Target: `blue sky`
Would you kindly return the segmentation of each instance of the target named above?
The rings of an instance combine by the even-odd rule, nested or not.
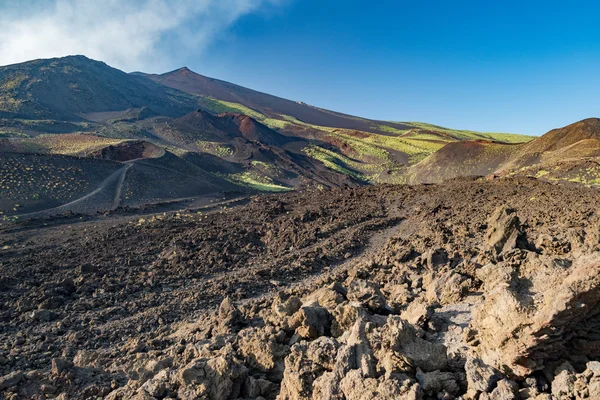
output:
[[[232,34],[220,41],[202,56],[188,61],[189,67],[202,73],[310,104],[376,119],[424,121],[459,128],[489,131],[502,131],[538,135],[584,118],[600,115],[600,25],[598,21],[600,6],[595,2],[533,1],[409,1],[304,1],[291,2],[266,15],[257,14],[240,19],[232,28]]]
[[[600,25],[597,21],[600,5],[590,1],[578,1],[576,6],[563,1],[432,1],[277,0],[107,0],[100,2],[89,0],[5,0],[0,7],[0,65],[29,59],[82,53],[128,71],[162,72],[185,65],[199,73],[291,99],[334,110],[376,119],[429,122],[456,128],[540,135],[551,129],[599,114]]]

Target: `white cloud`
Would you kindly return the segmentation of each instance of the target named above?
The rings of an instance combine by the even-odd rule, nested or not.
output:
[[[76,54],[82,54],[128,71],[138,70],[157,71],[175,66],[177,61],[170,58],[169,46],[183,46],[188,51],[201,53],[216,36],[224,31],[241,16],[257,11],[263,6],[281,3],[281,0],[38,0],[8,0],[7,4],[0,1],[0,66],[40,58],[48,58]]]

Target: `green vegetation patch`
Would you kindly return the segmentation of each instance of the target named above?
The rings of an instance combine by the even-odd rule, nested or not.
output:
[[[259,174],[254,171],[246,171],[241,173],[226,175],[222,177],[236,184],[254,189],[259,191],[268,192],[284,192],[293,190],[291,188],[274,183],[272,179],[266,176]]]
[[[228,102],[214,99],[206,97],[200,97],[199,102],[200,106],[210,111],[215,114],[218,114],[230,112],[239,113],[247,115],[257,120],[261,121],[267,119],[265,115],[257,111],[238,103]]]
[[[222,143],[217,142],[205,141],[197,141],[196,144],[201,151],[205,152],[222,158],[231,156],[234,154],[234,150],[229,146]]]

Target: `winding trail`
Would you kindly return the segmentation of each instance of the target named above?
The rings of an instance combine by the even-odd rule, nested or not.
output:
[[[94,213],[109,210],[113,210],[119,206],[123,187],[127,172],[132,166],[132,164],[127,164],[110,175],[103,181],[91,192],[77,199],[57,207],[49,209],[26,214],[19,215],[19,218],[37,218],[48,217],[69,212],[76,213]]]

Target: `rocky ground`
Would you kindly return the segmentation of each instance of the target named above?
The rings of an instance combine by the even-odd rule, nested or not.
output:
[[[457,180],[434,186],[382,186],[254,197],[245,205],[208,211],[142,215],[114,215],[88,219],[70,218],[0,226],[0,398],[13,399],[322,399],[537,399],[600,399],[600,204],[597,190],[548,184],[534,179],[513,178],[488,181]]]

